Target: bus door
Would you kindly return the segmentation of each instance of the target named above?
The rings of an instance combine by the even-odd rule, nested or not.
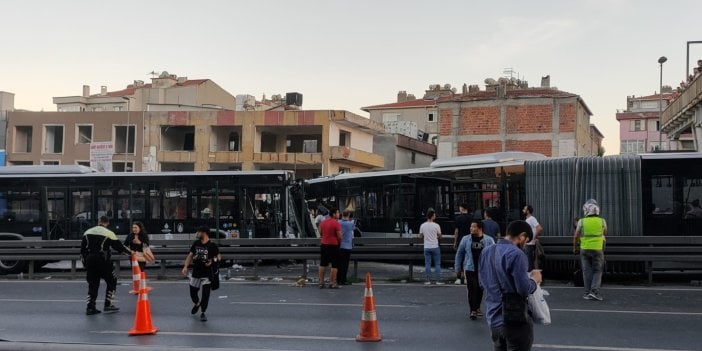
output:
[[[46,207],[46,210],[44,214],[45,226],[47,230],[44,239],[52,240],[65,239],[69,239],[69,224],[70,219],[67,215],[68,190],[66,188],[44,187],[44,203]]]
[[[90,187],[71,187],[68,202],[67,212],[68,216],[67,229],[68,239],[79,239],[86,230],[96,224],[96,221],[93,217],[94,210],[93,195],[93,189]]]
[[[417,178],[417,211],[418,215],[414,224],[417,227],[426,221],[426,215],[429,208],[433,209],[436,214],[436,222],[442,227],[442,233],[453,233],[453,223],[449,220],[452,218],[450,198],[450,183],[448,180],[436,178]]]
[[[397,183],[395,184],[388,184],[383,186],[383,203],[385,216],[384,221],[387,223],[377,223],[384,227],[392,227],[394,232],[401,234],[417,233],[419,228],[414,221],[417,215],[415,205],[415,183]]]
[[[457,215],[460,204],[467,204],[469,213],[474,219],[482,219],[484,210],[490,207],[500,207],[500,192],[497,184],[492,182],[463,182],[454,184],[454,211]]]

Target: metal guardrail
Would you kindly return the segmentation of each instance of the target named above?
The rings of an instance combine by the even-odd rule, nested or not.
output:
[[[259,260],[305,260],[302,275],[306,277],[307,269],[306,260],[317,260],[320,256],[319,246],[321,241],[317,238],[293,239],[233,239],[211,240],[217,243],[224,260],[254,261],[254,273],[257,277],[257,265]],[[29,261],[28,278],[32,278],[35,272],[35,262],[70,260],[72,276],[76,274],[76,263],[79,258],[80,240],[35,240],[12,240],[10,241],[0,241],[0,259]],[[409,264],[409,278],[412,279],[413,262],[424,259],[422,240],[417,238],[356,238],[354,242],[352,257],[354,264],[354,272],[357,272],[357,261],[388,261],[405,262]],[[162,267],[159,277],[165,277],[166,261],[183,261],[193,241],[189,240],[151,240],[151,249]],[[441,246],[444,262],[453,262],[454,253],[451,247],[453,238],[442,238]],[[114,254],[112,260],[129,260],[129,256]]]
[[[627,237],[609,236],[606,241],[605,250],[605,258],[608,263],[619,262],[627,263],[631,262],[644,264],[644,272],[648,278],[648,282],[653,283],[653,271],[673,271],[702,270],[702,237],[694,236],[631,236]],[[579,261],[579,256],[573,254],[572,237],[541,237],[540,241],[544,249],[547,261]]]

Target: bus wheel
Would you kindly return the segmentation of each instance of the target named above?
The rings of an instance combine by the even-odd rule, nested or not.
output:
[[[24,271],[27,265],[27,261],[21,261],[13,260],[15,261],[7,260],[0,260],[0,274],[13,274],[20,273]]]

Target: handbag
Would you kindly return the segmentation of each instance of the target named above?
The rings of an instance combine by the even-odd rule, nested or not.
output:
[[[549,307],[544,297],[548,295],[546,291],[541,289],[539,284],[536,289],[527,299],[530,312],[533,319],[537,324],[547,325],[551,324],[551,320],[550,311]]]
[[[152,251],[148,245],[144,244],[142,249],[143,253],[142,254],[144,258],[145,262],[152,263],[155,261],[155,257]],[[138,252],[137,254],[137,260],[139,257]]]
[[[492,256],[493,265],[492,269],[493,277],[497,281],[502,303],[502,314],[505,325],[516,326],[524,325],[528,323],[527,306],[527,298],[516,293],[502,293],[501,282],[498,275],[496,272],[497,265],[496,258],[497,245],[493,245]]]
[[[219,272],[219,264],[217,261],[213,260],[211,265],[210,268],[210,289],[213,291],[219,289],[220,285]]]

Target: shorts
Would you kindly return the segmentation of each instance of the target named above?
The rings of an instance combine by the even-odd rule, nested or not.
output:
[[[204,277],[200,278],[190,277],[189,285],[191,286],[199,289],[202,285],[206,285],[211,283],[209,278],[208,277]]]
[[[339,264],[340,252],[340,247],[337,245],[330,245],[322,244],[320,248],[321,255],[320,266],[325,267],[331,264],[333,268],[338,268]]]

